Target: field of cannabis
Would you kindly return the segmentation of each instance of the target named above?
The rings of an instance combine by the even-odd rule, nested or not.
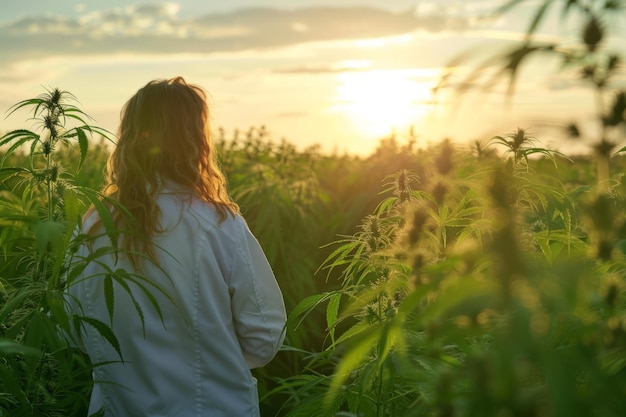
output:
[[[626,199],[626,159],[618,154],[611,161],[611,179],[605,184],[597,183],[597,163],[592,156],[572,158],[540,147],[540,142],[522,128],[494,139],[486,146],[461,147],[448,141],[419,150],[410,136],[382,139],[377,150],[367,158],[320,154],[315,148],[299,151],[288,142],[272,143],[262,126],[240,133],[217,132],[216,139],[233,196],[265,250],[281,286],[290,315],[285,346],[271,365],[257,372],[264,415],[317,416],[622,416],[626,414]],[[61,130],[46,139],[20,130],[3,136],[3,145],[14,144],[2,153],[0,204],[0,297],[0,416],[85,416],[93,364],[65,341],[63,329],[81,325],[95,325],[112,344],[117,342],[104,323],[86,322],[85,318],[65,316],[62,293],[81,270],[81,264],[68,264],[76,243],[70,238],[88,205],[103,205],[98,193],[108,148],[98,129],[79,123],[79,127]],[[79,110],[63,102],[63,92],[51,91],[24,105],[40,106],[43,124],[62,105],[62,114],[86,120]]]
[[[421,417],[626,417],[626,148],[619,148],[626,130],[626,90],[610,87],[612,78],[622,69],[623,56],[602,48],[607,26],[598,24],[605,15],[624,11],[624,2],[546,1],[529,27],[528,39],[499,58],[512,84],[521,61],[538,51],[562,58],[599,97],[596,139],[587,155],[569,155],[545,148],[531,128],[516,128],[466,146],[447,141],[420,148],[414,134],[385,137],[369,157],[322,154],[316,147],[300,150],[287,141],[274,142],[263,126],[235,132],[216,131],[214,137],[231,194],[266,253],[282,289],[289,315],[285,345],[271,365],[256,371],[263,416]],[[19,129],[0,136],[0,416],[85,416],[92,385],[91,372],[96,366],[70,344],[66,335],[71,327],[94,326],[114,348],[118,341],[107,323],[64,312],[64,294],[86,265],[117,250],[75,260],[76,246],[89,237],[76,232],[88,207],[98,210],[108,234],[116,232],[100,188],[112,134],[91,124],[70,93],[52,88],[36,98],[19,102],[8,111],[27,110],[38,121],[37,130]],[[550,3],[562,4],[564,15],[575,9],[584,16],[579,49],[532,43],[532,34]],[[108,277],[128,290],[130,281],[143,291],[152,291],[144,279],[116,270]],[[574,123],[566,127],[574,140],[582,140],[580,128]],[[509,9],[521,1],[505,2]]]

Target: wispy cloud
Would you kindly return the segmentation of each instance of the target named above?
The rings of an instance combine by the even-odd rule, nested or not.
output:
[[[0,37],[3,41],[0,47],[0,59],[11,62],[57,55],[104,55],[116,53],[139,53],[154,54],[227,52],[254,49],[276,48],[300,43],[394,36],[419,30],[434,32],[465,29],[470,22],[459,16],[449,16],[439,13],[417,13],[413,10],[398,12],[366,7],[321,7],[286,10],[269,8],[248,8],[228,13],[212,14],[191,18],[180,18],[178,6],[170,3],[155,3],[88,13],[78,18],[70,18],[52,15],[28,17],[13,21],[0,26]]]
[[[330,65],[304,66],[301,65],[274,69],[273,72],[279,74],[326,74],[352,72],[367,71],[371,69],[371,62],[368,60],[349,60],[345,61],[341,61]]]

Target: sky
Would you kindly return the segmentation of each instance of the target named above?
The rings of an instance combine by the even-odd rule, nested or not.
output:
[[[369,155],[382,138],[394,133],[403,141],[412,127],[419,144],[425,145],[449,138],[460,144],[506,134],[520,127],[537,130],[546,146],[574,149],[585,144],[564,141],[557,133],[541,130],[594,114],[593,92],[575,80],[575,76],[557,72],[557,61],[539,61],[524,68],[511,101],[507,104],[502,87],[486,93],[473,93],[459,101],[449,88],[432,92],[456,55],[468,53],[472,60],[458,67],[458,72],[469,71],[486,57],[519,41],[538,2],[531,0],[511,13],[494,18],[491,13],[502,0],[183,0],[168,2],[107,0],[60,1],[34,0],[0,2],[0,112],[4,114],[16,102],[39,95],[49,87],[70,91],[98,126],[116,132],[121,106],[149,80],[181,76],[209,92],[212,124],[230,133],[264,125],[275,142],[285,139],[301,148],[319,144],[321,151]],[[536,35],[548,41],[565,41],[576,34],[574,25],[563,25],[553,13]],[[0,118],[0,132],[26,127],[28,115],[17,113]],[[626,38],[621,32],[609,43],[622,46]],[[626,76],[615,80],[626,87]]]

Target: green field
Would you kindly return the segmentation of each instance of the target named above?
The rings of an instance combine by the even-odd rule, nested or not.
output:
[[[409,138],[398,137],[382,139],[377,150],[367,158],[320,154],[314,149],[299,151],[289,143],[272,143],[261,128],[251,128],[242,138],[222,132],[216,138],[232,194],[265,250],[283,291],[290,317],[285,347],[268,367],[257,371],[264,415],[353,415],[376,416],[425,415],[517,415],[622,416],[626,411],[626,315],[625,256],[626,244],[624,156],[612,158],[610,183],[598,187],[594,157],[571,158],[547,151],[526,137],[516,151],[504,142],[493,141],[490,147],[464,147],[447,142],[419,150]],[[100,184],[108,147],[97,137],[85,148],[81,171],[74,172],[82,157],[77,136],[68,148],[60,145],[48,155],[34,150],[32,159],[19,152],[7,156],[2,171],[0,276],[2,280],[0,415],[83,415],[88,400],[91,364],[81,354],[69,348],[58,330],[69,324],[59,305],[65,283],[63,258],[71,251],[70,232]],[[58,173],[53,179],[47,173],[52,165]],[[46,168],[47,156],[54,162]]]

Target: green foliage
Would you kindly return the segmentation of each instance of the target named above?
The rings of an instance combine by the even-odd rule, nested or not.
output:
[[[440,185],[446,179],[445,193],[438,198],[420,188],[420,179],[408,171],[399,171],[385,191],[392,196],[384,199],[373,213],[364,218],[361,230],[334,243],[335,249],[322,266],[331,271],[340,270],[342,288],[306,298],[292,313],[288,324],[300,327],[310,312],[324,305],[329,339],[324,352],[307,354],[310,360],[302,374],[284,379],[272,395],[286,395],[285,416],[474,416],[478,415],[619,416],[626,412],[626,300],[623,240],[626,235],[622,176],[616,178],[609,193],[590,187],[579,187],[569,191],[558,181],[532,169],[533,161],[513,156],[477,170],[480,160],[463,160],[472,170],[454,164],[455,170],[438,170],[433,165]],[[533,152],[550,156],[550,150],[533,147]],[[474,171],[472,178],[457,177],[463,171]],[[523,162],[521,169],[511,165]]]
[[[612,177],[608,188],[594,188],[594,162],[580,157],[570,159],[542,147],[523,130],[491,139],[479,152],[461,149],[448,140],[421,150],[397,135],[382,139],[379,148],[368,158],[321,154],[314,148],[299,151],[286,142],[273,143],[264,128],[250,129],[245,137],[218,135],[218,146],[233,195],[268,256],[284,293],[289,312],[287,344],[270,366],[256,371],[264,414],[297,416],[528,415],[624,415],[626,299],[624,256],[626,249],[626,180],[622,174]],[[85,415],[90,389],[92,364],[66,341],[71,328],[93,325],[114,348],[118,343],[108,324],[65,314],[63,292],[90,262],[118,251],[114,246],[78,260],[73,250],[88,235],[74,234],[88,205],[100,211],[107,234],[117,235],[106,202],[95,189],[101,185],[89,177],[101,174],[107,148],[104,142],[85,148],[75,130],[57,127],[58,135],[10,132],[1,139],[10,152],[2,155],[0,202],[0,353],[0,410],[7,415]],[[114,287],[129,291],[130,281],[149,295],[158,290],[146,278],[111,269],[103,279],[109,313],[113,313]],[[615,168],[626,168],[623,156],[613,158]],[[45,117],[50,106],[40,105]]]
[[[90,205],[98,211],[110,237],[116,236],[107,202],[92,188],[79,184],[75,179],[85,163],[92,161],[88,155],[89,144],[95,134],[108,139],[108,132],[87,123],[88,116],[72,104],[73,96],[55,88],[34,99],[22,101],[11,108],[10,113],[30,108],[39,133],[24,129],[11,131],[0,138],[0,146],[5,148],[0,164],[0,249],[0,375],[0,415],[23,416],[54,416],[85,415],[92,384],[91,375],[92,364],[72,346],[76,342],[70,338],[84,325],[91,325],[120,352],[116,338],[108,325],[78,314],[68,316],[65,305],[67,301],[65,290],[77,278],[88,262],[97,262],[99,256],[117,253],[115,246],[82,260],[74,256],[77,245],[92,237],[80,233],[83,214]],[[112,271],[107,279],[128,280],[141,283],[141,279],[130,277],[122,271]],[[101,139],[100,145],[95,148],[102,150],[105,139]]]

